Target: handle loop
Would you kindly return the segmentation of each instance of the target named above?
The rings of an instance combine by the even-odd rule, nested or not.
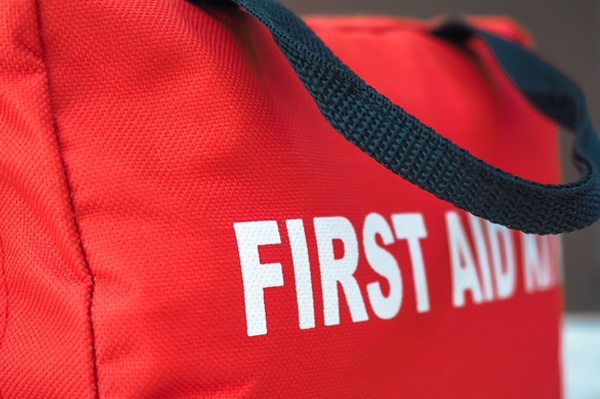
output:
[[[550,185],[529,181],[505,172],[486,163],[443,137],[370,87],[335,56],[304,22],[286,8],[272,0],[232,0],[266,26],[328,122],[347,139],[384,166],[410,182],[444,200],[475,215],[510,228],[533,234],[556,234],[582,229],[600,218],[600,141],[591,124],[583,94],[575,83],[521,45],[462,23],[447,24],[433,33],[449,40],[462,40],[477,35],[487,44],[508,76],[534,106],[549,117],[575,131],[577,135],[572,160],[582,174],[577,181],[568,184]]]

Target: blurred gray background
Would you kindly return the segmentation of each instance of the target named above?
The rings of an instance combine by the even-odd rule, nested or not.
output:
[[[279,0],[298,14],[384,14],[428,19],[441,14],[509,15],[527,29],[534,38],[536,50],[578,82],[587,95],[589,108],[595,126],[600,130],[600,0],[538,0],[534,1],[520,0],[454,0],[450,1],[430,0]],[[591,311],[600,311],[600,222],[582,231],[564,235],[566,303],[567,310],[580,312]],[[564,132],[561,137],[564,180],[571,181],[577,178],[577,172],[570,164],[570,153],[572,145],[572,136]]]

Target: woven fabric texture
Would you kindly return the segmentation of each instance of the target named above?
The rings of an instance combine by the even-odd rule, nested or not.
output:
[[[384,166],[411,182],[460,208],[499,224],[533,234],[559,234],[587,227],[600,217],[600,141],[589,120],[584,96],[575,83],[519,45],[464,25],[455,24],[454,35],[459,34],[462,39],[478,35],[490,46],[517,86],[521,87],[540,109],[578,133],[573,159],[583,174],[578,181],[558,186],[545,186],[534,181],[528,181],[494,168],[453,143],[378,93],[343,64],[299,18],[279,4],[271,0],[238,0],[236,2],[265,24],[326,118],[337,131]],[[564,111],[576,108],[567,118]],[[452,30],[441,28],[439,32]]]

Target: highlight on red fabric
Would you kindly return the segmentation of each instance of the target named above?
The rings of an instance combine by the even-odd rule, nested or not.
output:
[[[562,304],[557,237],[535,237],[513,232],[473,217],[403,181],[348,143],[327,124],[265,28],[241,10],[206,5],[198,8],[182,0],[131,1],[115,0],[9,0],[0,5],[5,28],[0,31],[0,219],[3,265],[0,276],[0,398],[396,398],[500,398],[561,397],[559,335]],[[473,40],[467,53],[427,33],[431,23],[388,18],[344,17],[306,19],[337,55],[371,85],[437,131],[489,163],[520,176],[545,183],[560,182],[556,128],[517,92],[481,44]],[[479,18],[472,21],[495,32],[528,43],[523,30],[504,20]]]

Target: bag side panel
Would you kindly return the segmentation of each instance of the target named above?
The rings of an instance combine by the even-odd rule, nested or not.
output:
[[[342,138],[325,121],[266,30],[242,11],[204,7],[199,9],[184,1],[44,0],[42,11],[49,23],[43,24],[54,108],[84,247],[96,280],[92,315],[96,335],[99,396],[103,398],[224,398],[439,397],[481,398],[560,397],[558,341],[562,296],[556,272],[557,239],[527,238],[516,232],[506,234],[459,211],[393,175]],[[475,154],[493,163],[505,163],[513,172],[542,181],[558,181],[554,125],[534,111],[479,53],[467,54],[424,33],[426,28],[370,29],[371,20],[362,18],[356,35],[332,20],[329,31],[317,31],[359,74],[401,106]],[[430,309],[419,312],[412,256],[406,240],[394,238],[390,245],[375,241],[396,259],[404,286],[400,311],[388,320],[376,314],[366,286],[377,282],[386,296],[391,285],[373,268],[365,253],[365,222],[375,212],[391,227],[394,215],[419,215],[427,230],[420,243],[429,292]],[[512,263],[513,285],[483,301],[466,291],[463,306],[453,303],[453,273],[447,219],[459,224],[478,270],[480,266],[472,224],[484,230],[481,260],[488,253],[491,266],[493,238],[500,243],[499,274],[504,276]],[[249,335],[242,260],[245,246],[236,235],[235,224],[263,221],[272,227],[271,233],[248,235],[272,244],[257,248],[260,264],[272,264],[273,286],[263,289],[267,334]],[[353,278],[358,288],[352,294],[323,285],[325,259],[318,249],[317,234],[354,234],[357,242],[330,249],[338,259],[353,251],[359,256]],[[300,328],[298,305],[296,280],[289,228],[301,218],[306,240],[315,318],[313,328]],[[531,132],[552,151],[535,153],[529,163],[518,162],[513,140]],[[527,287],[523,257],[528,254],[528,266],[542,264],[551,280],[541,289]],[[338,298],[339,322],[326,321],[324,305]],[[347,220],[342,229],[317,229],[323,217]],[[357,306],[363,302],[368,321]]]
[[[36,3],[29,0],[7,0],[0,4],[0,115],[0,237],[2,245],[4,287],[0,287],[0,321],[0,397],[7,399],[28,398],[95,398],[91,329],[89,317],[91,279],[83,258],[54,127],[42,43],[40,39]]]

